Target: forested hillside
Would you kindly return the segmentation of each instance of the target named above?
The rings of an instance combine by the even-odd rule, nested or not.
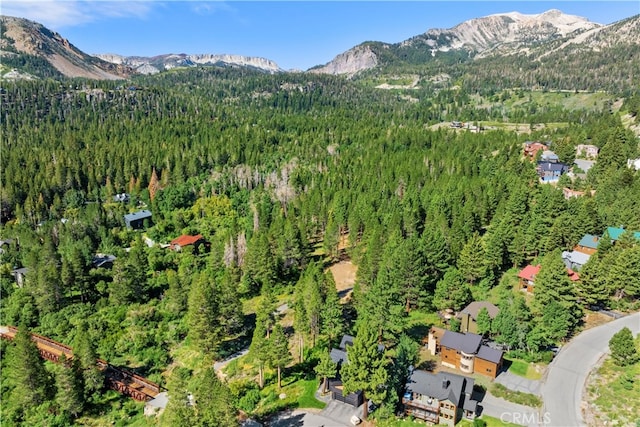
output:
[[[129,82],[45,81],[2,83],[1,239],[9,240],[1,253],[2,325],[17,325],[85,351],[84,365],[40,365],[25,339],[2,343],[2,377],[3,425],[67,424],[98,419],[126,424],[207,425],[215,420],[233,425],[238,408],[257,417],[269,415],[268,401],[257,389],[275,383],[275,371],[309,376],[325,350],[364,323],[394,359],[412,345],[409,320],[414,313],[432,314],[447,308],[458,310],[472,300],[497,295],[503,314],[491,335],[512,349],[535,356],[581,328],[583,310],[593,304],[622,309],[637,307],[640,296],[640,246],[630,237],[592,257],[579,284],[568,283],[559,252],[571,248],[587,233],[601,235],[609,225],[640,232],[640,172],[627,167],[627,160],[639,157],[637,137],[623,125],[620,112],[636,117],[639,95],[628,96],[614,109],[614,93],[599,108],[534,101],[532,93],[495,87],[442,89],[428,85],[413,91],[379,90],[341,77],[299,74],[267,75],[250,71],[211,67],[167,72]],[[141,406],[97,386],[85,361],[97,356],[146,376],[169,389],[170,403],[161,419],[143,419]],[[534,163],[522,159],[522,143],[529,140],[549,141],[561,160],[572,165],[577,144],[591,143],[601,149],[596,165],[582,178],[563,177],[559,185],[540,184]],[[530,301],[500,284],[505,271],[541,261],[540,286]],[[347,257],[359,268],[352,300],[340,302],[327,266]],[[210,363],[252,343],[240,380],[220,383]],[[371,395],[382,406],[377,415],[394,414],[403,372],[385,363],[391,386],[387,395]],[[453,121],[492,121],[494,129],[477,132],[432,125]],[[176,236],[200,234],[207,244],[175,250],[166,247]],[[127,228],[123,216],[145,208],[153,214],[140,231]],[[283,328],[273,313],[282,302],[288,302],[295,318]],[[112,269],[96,266],[95,254],[115,255]],[[525,123],[528,133],[508,131],[495,123]],[[562,186],[587,192],[585,197],[564,199]],[[15,270],[26,267],[24,285],[15,285]],[[198,409],[184,403],[191,392],[200,400]],[[550,324],[562,312],[563,324]]]

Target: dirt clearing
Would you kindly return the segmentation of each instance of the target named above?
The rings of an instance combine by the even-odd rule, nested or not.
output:
[[[349,295],[352,291],[355,283],[357,270],[357,266],[353,265],[350,260],[344,260],[332,265],[329,269],[333,275],[337,290],[340,297],[343,298]]]

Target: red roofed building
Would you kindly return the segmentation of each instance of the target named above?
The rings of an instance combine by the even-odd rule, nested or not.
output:
[[[205,241],[202,235],[199,234],[195,236],[186,235],[182,235],[175,239],[171,241],[169,247],[173,250],[177,251],[181,251],[183,247],[205,243]]]
[[[578,281],[580,278],[577,272],[576,272],[569,268],[568,267],[567,272],[571,281],[574,282]]]
[[[542,150],[544,151],[549,149],[548,146],[540,142],[533,142],[529,141],[524,143],[524,149],[523,153],[525,157],[531,160],[535,159],[538,151]]]
[[[535,277],[540,270],[541,266],[539,265],[535,266],[529,265],[519,272],[518,276],[520,285],[520,289],[524,290],[530,293],[534,292],[533,291]]]
[[[535,283],[535,277],[538,273],[540,271],[541,265],[534,266],[528,265],[518,274],[520,289],[525,291],[529,293],[533,293]],[[577,272],[576,272],[571,269],[567,268],[567,273],[571,281],[574,282],[578,281],[580,278]]]

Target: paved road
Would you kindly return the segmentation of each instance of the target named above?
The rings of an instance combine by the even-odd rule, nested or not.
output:
[[[494,381],[503,385],[511,390],[534,394],[540,396],[541,381],[537,380],[532,380],[519,376],[508,371],[502,372],[496,377]]]
[[[636,313],[583,332],[563,347],[559,354],[549,366],[546,380],[541,389],[544,402],[544,419],[548,421],[547,425],[555,427],[572,427],[585,425],[581,412],[583,390],[587,377],[598,361],[608,351],[608,342],[613,335],[625,326],[629,327],[634,335],[640,333],[640,313]]]

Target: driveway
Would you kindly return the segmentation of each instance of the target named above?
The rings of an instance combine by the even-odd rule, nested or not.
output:
[[[501,373],[495,378],[494,382],[498,383],[503,385],[509,389],[514,391],[518,391],[528,393],[540,396],[541,382],[538,380],[532,380],[519,376],[508,371],[506,371]]]
[[[266,423],[266,426],[273,427],[349,427],[349,424],[343,424],[317,413],[313,413],[300,410],[296,410],[294,411],[286,411],[280,414],[275,418]]]
[[[268,422],[266,426],[275,427],[349,427],[353,427],[349,420],[354,414],[361,418],[362,412],[362,407],[356,408],[350,405],[334,400],[329,400],[325,408],[319,412],[314,412],[302,410],[286,411],[280,414]]]
[[[588,330],[582,333],[566,344],[548,367],[546,379],[541,389],[544,402],[544,418],[549,426],[581,426],[585,425],[582,415],[582,399],[583,391],[587,377],[592,369],[596,366],[601,357],[609,352],[608,343],[611,337],[625,326],[630,328],[634,335],[640,333],[640,312],[630,315]]]
[[[537,427],[545,423],[542,415],[538,409],[513,403],[500,398],[495,397],[487,392],[479,404],[479,413],[488,415],[497,418],[506,423],[512,423],[530,427]]]

